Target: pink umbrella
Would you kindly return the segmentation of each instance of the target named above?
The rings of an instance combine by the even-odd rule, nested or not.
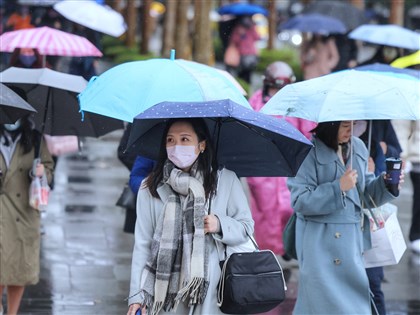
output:
[[[83,37],[48,27],[38,27],[40,28],[25,29],[3,33],[0,37],[0,51],[7,52],[13,52],[15,48],[36,48],[41,55],[69,56],[73,57],[92,56],[102,57],[102,53],[90,41]]]

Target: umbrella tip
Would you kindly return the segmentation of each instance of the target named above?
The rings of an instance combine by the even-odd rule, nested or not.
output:
[[[171,49],[170,54],[170,60],[175,60],[175,49]]]

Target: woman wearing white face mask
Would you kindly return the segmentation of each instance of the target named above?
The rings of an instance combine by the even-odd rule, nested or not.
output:
[[[31,121],[26,117],[13,124],[0,125],[0,229],[1,233],[0,242],[0,315],[2,311],[1,298],[5,287],[7,291],[7,314],[18,314],[19,305],[26,285],[33,285],[38,282],[40,267],[39,263],[40,239],[40,212],[29,206],[29,188],[33,176],[41,177],[45,173],[50,183],[53,175],[53,160],[44,142],[40,143],[41,135],[33,129]],[[32,170],[33,163],[35,156],[35,149],[40,145],[40,163]]]
[[[253,234],[253,222],[245,193],[237,176],[232,172],[225,169],[218,170],[216,160],[207,128],[203,119],[179,119],[169,121],[162,140],[160,157],[151,174],[144,180],[138,193],[137,206],[137,217],[133,255],[128,315],[133,315],[141,307],[148,314],[165,314],[171,310],[179,314],[189,314],[190,307],[194,307],[194,314],[222,314],[217,305],[216,288],[220,276],[219,253],[223,253],[225,244],[236,245],[247,241],[246,231]]]

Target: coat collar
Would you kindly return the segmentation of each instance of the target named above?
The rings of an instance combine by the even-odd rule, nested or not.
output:
[[[167,199],[173,192],[170,186],[171,185],[169,185],[165,183],[157,188],[157,192],[160,198],[164,203]]]
[[[330,148],[325,145],[322,141],[315,137],[314,138],[313,143],[314,141],[315,150],[317,161],[321,164],[330,164],[335,162],[336,161],[341,163],[337,154]]]

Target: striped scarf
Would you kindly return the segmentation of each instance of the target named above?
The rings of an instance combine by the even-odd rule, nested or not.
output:
[[[204,218],[206,214],[205,203],[205,196],[201,174],[197,171],[197,165],[192,166],[191,175],[174,167],[173,163],[168,160],[164,166],[162,185],[167,183],[172,189],[172,193],[165,202],[163,212],[158,221],[151,245],[151,254],[142,274],[141,289],[144,296],[144,303],[152,315],[158,314],[161,309],[168,311],[175,309],[180,301],[187,301],[189,306],[203,303],[208,287],[208,247],[205,243],[204,224]]]

